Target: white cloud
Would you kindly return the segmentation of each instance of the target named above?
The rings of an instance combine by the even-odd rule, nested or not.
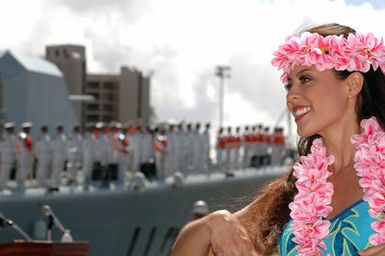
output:
[[[271,54],[286,36],[304,24],[314,24],[333,22],[349,25],[363,32],[373,32],[380,37],[383,33],[385,10],[377,10],[367,3],[360,6],[348,5],[343,0],[329,1],[284,0],[268,1],[244,0],[176,0],[84,1],[64,0],[60,1],[40,0],[27,0],[1,1],[0,29],[3,33],[0,49],[10,48],[43,56],[45,45],[65,43],[83,44],[87,47],[88,67],[91,72],[107,71],[118,72],[121,65],[133,65],[145,71],[154,70],[152,85],[152,101],[160,120],[199,120],[217,122],[217,98],[218,78],[214,76],[215,65],[226,64],[232,67],[232,77],[227,86],[226,124],[238,125],[263,122],[270,125],[275,123],[285,106],[283,89],[279,82],[279,74],[270,65]]]

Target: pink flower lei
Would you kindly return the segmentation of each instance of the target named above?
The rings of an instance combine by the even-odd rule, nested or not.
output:
[[[326,168],[334,162],[334,155],[327,156],[326,149],[323,145],[321,139],[317,139],[312,142],[311,153],[306,156],[301,156],[299,161],[294,167],[293,175],[297,178],[296,185],[298,193],[294,198],[293,202],[288,205],[291,210],[292,226],[294,236],[293,241],[298,244],[297,250],[298,255],[309,256],[321,255],[320,248],[327,249],[323,239],[329,235],[329,231],[330,221],[326,219],[328,215],[332,210],[331,203],[333,192],[333,185],[326,180],[331,174]],[[352,142],[356,151],[354,159],[355,162],[354,167],[359,177],[359,184],[362,188],[364,193],[363,199],[368,202],[369,208],[369,214],[377,220],[372,222],[371,228],[376,232],[368,238],[371,245],[377,245],[385,243],[385,221],[384,217],[385,205],[385,133],[381,128],[376,119],[373,117],[366,120],[362,120],[361,125],[363,129],[363,133],[359,135],[353,135]]]
[[[358,33],[354,34],[349,34],[347,38],[341,36],[331,35],[324,37],[316,33],[305,32],[300,35],[297,34],[287,37],[285,43],[279,47],[279,49],[273,53],[274,57],[271,63],[283,71],[281,78],[282,82],[286,84],[288,81],[288,77],[294,66],[301,65],[313,65],[320,71],[334,68],[339,71],[344,70],[353,71],[368,72],[371,65],[375,71],[379,66],[385,74],[385,48],[383,40],[375,37],[371,33],[365,34]]]
[[[297,178],[296,185],[298,193],[294,198],[293,202],[288,205],[291,210],[292,226],[294,237],[293,241],[299,245],[297,249],[298,255],[318,255],[319,251],[319,247],[326,249],[326,246],[323,240],[329,233],[330,222],[326,219],[332,208],[329,204],[331,203],[333,192],[333,185],[326,180],[331,174],[327,169],[328,165],[332,164],[334,160],[334,156],[327,156],[326,149],[322,144],[321,139],[315,139],[311,148],[311,153],[306,156],[301,156],[299,161],[293,168],[294,170],[293,175]]]

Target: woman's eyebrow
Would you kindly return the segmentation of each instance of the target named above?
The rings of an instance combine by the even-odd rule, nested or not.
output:
[[[302,74],[303,73],[307,71],[312,71],[312,69],[310,68],[305,68],[303,69],[296,74],[295,73],[295,77],[299,78]],[[289,77],[288,80],[288,82],[292,81],[291,77]]]
[[[312,69],[308,68],[304,68],[303,70],[299,71],[296,75],[296,77],[298,77],[304,73],[304,72],[308,71],[312,71]]]

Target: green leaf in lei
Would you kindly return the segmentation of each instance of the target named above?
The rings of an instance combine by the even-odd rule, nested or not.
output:
[[[355,225],[353,219],[360,218],[359,213],[353,209],[349,209],[333,220],[330,229],[330,236],[333,240],[332,245],[333,243],[333,255],[357,255],[358,247],[353,241],[358,240],[360,235],[358,230]],[[358,239],[354,239],[355,236]]]

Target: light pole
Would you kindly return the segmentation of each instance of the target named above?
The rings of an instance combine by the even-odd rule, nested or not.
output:
[[[219,111],[218,109],[219,118],[218,122],[219,127],[223,127],[223,123],[224,115],[223,111],[224,107],[224,80],[231,77],[229,73],[231,69],[229,66],[224,66],[218,65],[216,68],[216,70],[215,75],[219,77],[220,81],[219,88],[219,98],[218,105]]]

